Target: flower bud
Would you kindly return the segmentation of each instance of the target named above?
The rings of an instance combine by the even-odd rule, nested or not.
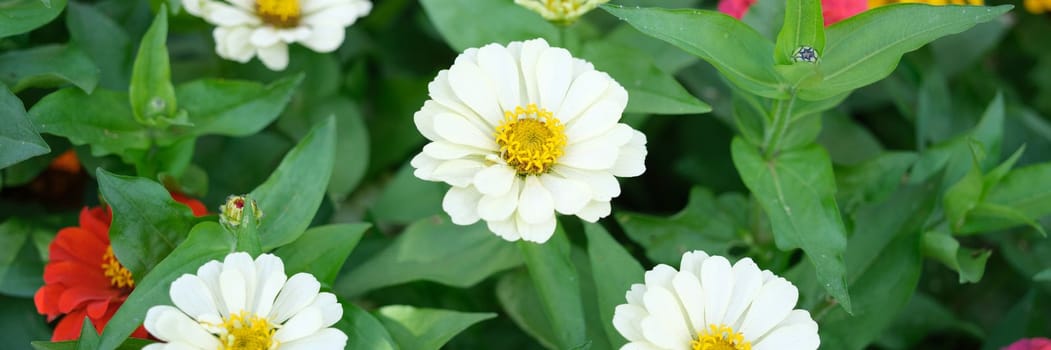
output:
[[[515,3],[540,14],[544,18],[557,24],[566,25],[572,24],[583,15],[602,4],[606,3],[610,0],[515,0]]]
[[[256,202],[253,200],[241,195],[230,195],[227,199],[224,205],[220,209],[220,223],[230,228],[237,228],[246,222],[244,215],[247,206],[254,218],[253,222],[258,225],[263,215]]]

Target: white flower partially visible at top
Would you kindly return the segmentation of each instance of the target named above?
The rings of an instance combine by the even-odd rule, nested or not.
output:
[[[144,326],[153,336],[165,342],[148,345],[145,350],[178,349],[237,350],[278,349],[282,350],[343,349],[348,338],[342,331],[329,327],[342,318],[343,309],[332,293],[319,293],[320,285],[314,276],[306,273],[299,273],[289,278],[285,274],[282,260],[274,255],[263,254],[253,261],[248,253],[228,254],[223,262],[213,260],[200,267],[195,275],[185,274],[171,283],[170,296],[175,307],[166,305],[152,306],[147,313]]]
[[[201,18],[217,26],[213,33],[216,44],[216,53],[221,57],[243,63],[256,56],[271,70],[279,71],[285,69],[288,63],[288,45],[297,42],[317,52],[333,52],[343,43],[346,28],[371,11],[372,3],[366,0],[183,0],[183,4],[188,13]]]
[[[539,14],[544,18],[550,21],[566,25],[571,24],[588,12],[603,4],[607,3],[610,0],[515,0],[515,3]]]
[[[719,256],[708,256],[704,251],[692,251],[683,255],[679,272],[668,265],[659,265],[645,274],[645,284],[634,284],[626,294],[627,303],[616,306],[613,325],[629,342],[620,350],[815,350],[820,344],[817,325],[807,310],[794,309],[798,296],[798,289],[786,280],[766,270],[761,271],[751,259],[742,259],[732,266],[726,258]]]
[[[590,63],[572,57],[567,50],[550,46],[542,38],[521,42],[512,42],[506,47],[496,44],[465,50],[448,70],[441,71],[429,87],[430,98],[414,116],[416,126],[430,142],[411,162],[416,176],[424,180],[445,182],[453,186],[444,197],[443,208],[457,225],[468,225],[484,219],[492,232],[509,241],[524,240],[542,243],[550,238],[556,227],[555,212],[578,216],[592,223],[611,213],[610,200],[621,193],[616,177],[638,176],[645,171],[646,136],[619,121],[628,99],[627,91],[604,72],[596,71]]]

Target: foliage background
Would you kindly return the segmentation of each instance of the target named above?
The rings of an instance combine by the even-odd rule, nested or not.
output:
[[[1051,17],[1016,10],[957,35],[946,37],[907,55],[888,78],[854,92],[843,103],[810,120],[814,140],[828,150],[836,176],[836,199],[850,238],[846,255],[855,314],[852,318],[827,298],[800,250],[778,251],[766,214],[740,178],[731,155],[731,140],[738,131],[731,85],[709,64],[598,9],[570,28],[562,30],[506,0],[381,0],[371,14],[347,30],[347,39],[336,53],[322,55],[294,46],[287,71],[269,72],[257,60],[245,65],[219,59],[214,53],[209,24],[181,12],[170,17],[167,43],[174,85],[207,78],[260,82],[229,89],[251,107],[236,112],[232,124],[194,136],[167,155],[141,163],[162,164],[158,170],[136,162],[127,145],[142,141],[123,134],[107,145],[50,130],[35,107],[56,88],[127,91],[139,46],[161,2],[115,0],[91,2],[52,0],[42,27],[10,36],[12,22],[0,27],[0,79],[18,98],[5,97],[0,137],[17,132],[15,104],[20,101],[45,144],[17,157],[1,142],[0,248],[0,334],[10,345],[48,339],[51,330],[33,307],[31,296],[40,285],[47,244],[60,227],[74,226],[79,207],[100,202],[96,166],[116,174],[144,176],[201,198],[214,212],[228,194],[248,193],[266,181],[285,155],[315,126],[334,116],[334,156],[306,162],[303,169],[333,169],[311,226],[362,222],[372,225],[344,248],[353,250],[329,287],[347,301],[372,312],[359,336],[404,349],[453,349],[557,347],[559,336],[546,319],[518,248],[487,233],[483,225],[459,227],[448,222],[440,208],[446,185],[416,180],[407,162],[424,143],[411,118],[427,97],[427,83],[464,48],[543,36],[608,71],[632,92],[624,120],[650,137],[646,174],[622,181],[623,194],[614,201],[614,214],[601,222],[610,235],[568,219],[561,222],[568,240],[552,240],[575,264],[592,349],[611,348],[609,313],[599,305],[622,303],[623,290],[604,290],[603,258],[630,266],[620,247],[646,269],[658,263],[677,265],[681,252],[696,249],[737,257],[751,256],[763,267],[789,277],[801,290],[801,304],[820,318],[824,348],[929,349],[996,349],[1020,337],[1051,334],[1047,299],[1051,288],[1051,242],[1029,225],[991,225],[966,235],[948,235],[954,228],[936,225],[955,205],[949,190],[973,169],[968,138],[987,137],[999,145],[982,154],[985,174],[1024,146],[1005,182],[1026,199],[1016,207],[1038,227],[1047,227],[1051,201],[1051,44]],[[759,0],[744,21],[772,40],[784,11],[775,0]],[[74,177],[47,170],[48,163],[71,147],[86,168]],[[395,320],[408,311],[386,305],[403,305],[463,312],[434,316],[433,325],[414,317],[413,328]],[[690,0],[613,1],[626,7],[713,8],[715,3]],[[193,94],[178,105],[191,111],[220,103]],[[964,153],[931,169],[931,155],[941,148]],[[12,0],[0,4],[0,10],[39,8],[40,0]],[[1003,112],[979,122],[996,95],[1002,94]],[[891,240],[895,229],[910,230],[921,240]],[[98,112],[73,104],[57,104],[70,114]],[[185,169],[165,175],[178,160],[189,159]],[[286,179],[294,187],[325,177]],[[925,165],[927,181],[912,181]],[[641,282],[641,269],[634,278],[615,282]],[[910,251],[924,254],[922,260],[911,259]]]

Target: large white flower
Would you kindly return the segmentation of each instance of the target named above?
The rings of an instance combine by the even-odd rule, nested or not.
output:
[[[455,224],[466,225],[485,219],[490,230],[507,240],[547,241],[556,229],[555,212],[578,216],[592,223],[610,213],[610,200],[621,193],[616,177],[638,176],[644,172],[646,136],[625,124],[618,123],[628,99],[627,91],[604,72],[596,71],[590,63],[573,57],[567,50],[550,46],[542,38],[521,42],[512,42],[506,47],[496,44],[465,50],[448,70],[442,70],[429,86],[430,98],[414,116],[416,126],[430,142],[411,162],[417,177],[425,180],[445,182],[453,186],[443,200],[443,207]]]
[[[659,265],[645,274],[645,284],[634,284],[626,294],[628,303],[616,306],[613,325],[630,342],[620,349],[643,350],[672,349],[677,350],[813,350],[819,347],[818,325],[812,319],[808,311],[794,308],[798,298],[798,289],[786,280],[766,270],[761,271],[751,259],[742,259],[732,266],[726,258],[719,256],[709,256],[703,251],[687,252],[682,258],[680,270],[666,265]]]
[[[288,65],[288,45],[297,42],[317,52],[333,52],[343,43],[346,28],[371,11],[372,3],[366,0],[182,0],[188,13],[201,18],[217,26],[213,33],[216,44],[216,52],[221,57],[243,63],[256,56],[271,70],[282,70]]]
[[[196,275],[186,274],[175,280],[170,287],[170,297],[175,306],[162,305],[150,307],[143,326],[154,336],[167,343],[157,343],[147,346],[145,350],[178,349],[237,350],[258,349],[302,350],[317,349],[343,349],[348,339],[342,331],[329,327],[341,319],[343,310],[332,293],[319,293],[320,285],[314,276],[306,273],[299,273],[289,278],[285,273],[282,260],[274,255],[263,254],[253,261],[247,253],[231,253],[221,262],[213,260],[200,267]]]

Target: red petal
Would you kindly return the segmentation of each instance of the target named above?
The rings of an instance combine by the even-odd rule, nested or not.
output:
[[[58,317],[61,313],[58,306],[58,301],[65,288],[58,285],[45,285],[36,292],[34,296],[34,302],[39,313],[47,315],[49,323]]]
[[[201,202],[197,200],[176,192],[170,192],[173,199],[189,207],[194,215],[200,217],[208,214],[207,207]]]
[[[99,234],[103,237],[107,237],[111,222],[111,215],[108,208],[98,207],[90,209],[86,208],[81,212],[80,219],[80,226],[85,229],[92,232],[92,233]]]
[[[52,341],[62,341],[75,340],[79,338],[85,315],[83,311],[78,311],[69,314],[59,321],[52,336]]]
[[[105,290],[112,289],[110,279],[106,277],[100,265],[96,266],[91,266],[83,264],[79,262],[65,261],[49,263],[45,266],[44,277],[45,284],[62,284],[69,287],[87,288],[94,289],[101,289]]]
[[[85,303],[96,302],[108,302],[119,295],[120,291],[108,290],[103,290],[92,288],[72,288],[65,291],[59,299],[58,305],[61,312],[69,313],[75,310],[79,310]]]
[[[96,235],[88,231],[81,228],[71,227],[73,228],[65,228],[59,231],[49,248],[49,257],[50,261],[77,260],[89,265],[96,265],[101,267],[103,257],[109,244],[108,238],[100,238]]]

